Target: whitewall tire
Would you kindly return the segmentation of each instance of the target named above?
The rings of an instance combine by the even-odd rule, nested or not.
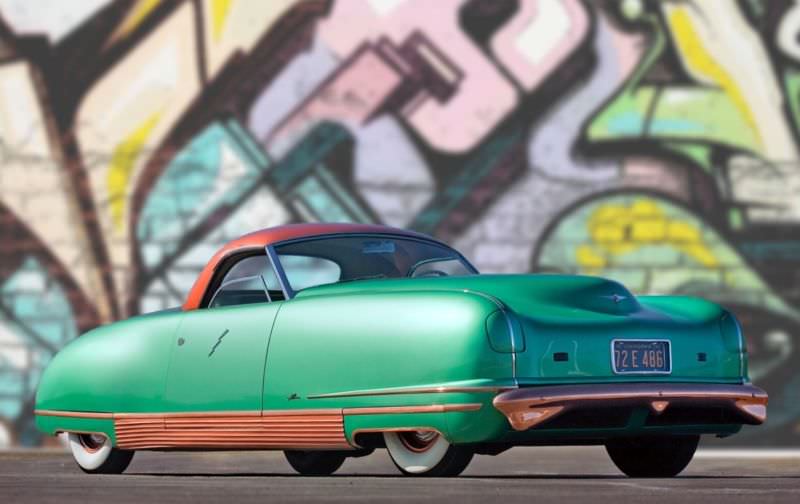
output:
[[[68,433],[67,437],[69,447],[76,462],[83,471],[89,473],[114,474],[122,473],[128,466],[135,452],[114,448],[109,438],[101,434]]]
[[[403,432],[384,432],[384,440],[388,451],[394,463],[403,474],[411,476],[437,476],[441,477],[456,476],[464,470],[472,459],[473,451],[467,447],[450,444],[442,435],[434,431],[405,431]]]
[[[12,431],[10,425],[0,417],[0,450],[9,448],[13,443],[14,439]]]

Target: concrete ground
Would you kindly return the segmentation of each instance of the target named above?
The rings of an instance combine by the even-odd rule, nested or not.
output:
[[[348,460],[335,476],[324,478],[299,477],[293,473],[280,452],[138,453],[125,474],[117,476],[85,475],[75,466],[70,455],[60,451],[22,451],[0,452],[0,503],[24,503],[112,502],[116,503],[223,502],[230,504],[241,502],[372,502],[379,501],[485,503],[500,504],[515,502],[602,503],[676,503],[701,502],[705,504],[747,502],[800,502],[800,455],[796,452],[761,452],[701,451],[683,475],[672,479],[630,479],[621,475],[609,460],[601,447],[549,447],[545,448],[516,448],[495,457],[477,455],[463,476],[451,479],[411,478],[400,476],[383,449],[368,457]]]

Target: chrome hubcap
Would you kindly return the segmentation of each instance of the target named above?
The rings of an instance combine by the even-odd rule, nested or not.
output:
[[[409,431],[398,433],[400,441],[408,450],[419,453],[424,452],[431,448],[435,443],[440,435],[434,431]]]
[[[89,452],[95,452],[101,448],[105,443],[106,439],[104,436],[97,434],[81,434],[79,437],[82,446]]]

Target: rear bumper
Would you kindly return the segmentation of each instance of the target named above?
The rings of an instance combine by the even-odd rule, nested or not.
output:
[[[498,394],[493,401],[493,406],[504,414],[513,428],[518,431],[524,431],[558,418],[566,413],[581,410],[589,412],[597,408],[628,408],[645,407],[650,409],[652,415],[670,418],[665,413],[679,410],[700,412],[700,417],[695,416],[696,423],[717,423],[716,417],[704,420],[702,412],[712,410],[726,415],[725,423],[733,423],[757,425],[766,421],[768,396],[765,391],[752,385],[631,383],[627,384],[600,384],[547,386],[516,389]]]

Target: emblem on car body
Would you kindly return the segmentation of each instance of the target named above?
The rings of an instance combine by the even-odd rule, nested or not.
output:
[[[617,304],[622,301],[628,298],[626,297],[628,296],[622,296],[615,293],[616,294],[614,294],[610,296],[601,296],[608,299],[610,299],[615,303]]]
[[[211,349],[211,350],[208,355],[209,358],[213,355],[217,348],[221,343],[224,337],[229,333],[229,329],[225,329],[225,331],[221,334],[216,342]]]

